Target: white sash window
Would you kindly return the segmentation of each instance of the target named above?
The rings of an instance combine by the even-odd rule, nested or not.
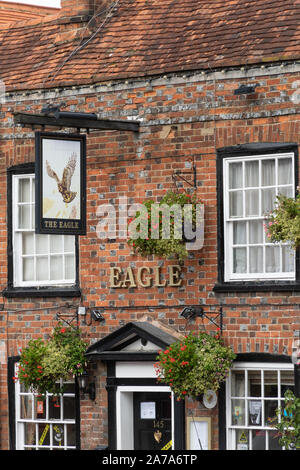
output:
[[[52,394],[47,394],[47,397],[43,400],[30,391],[24,389],[23,385],[16,381],[15,387],[16,407],[16,450],[76,450],[75,393],[75,386],[74,382],[65,383],[65,393],[60,395],[58,399],[54,400]]]
[[[280,407],[284,402],[284,395],[287,389],[294,390],[294,377],[293,364],[259,363],[235,363],[226,382],[227,444],[227,450],[282,450],[278,440],[278,432],[272,425],[272,419],[276,417],[276,409]]]
[[[76,277],[75,258],[75,236],[35,234],[35,174],[25,174],[23,175],[13,175],[13,261],[14,283],[14,287],[73,285]]]
[[[271,243],[266,234],[265,226],[268,221],[269,213],[274,210],[277,194],[283,194],[292,198],[295,193],[294,164],[294,153],[280,154],[228,158],[224,159],[224,191],[223,195],[224,205],[224,229],[225,277],[225,281],[262,280],[295,280],[295,254],[288,244],[284,243],[278,244]]]

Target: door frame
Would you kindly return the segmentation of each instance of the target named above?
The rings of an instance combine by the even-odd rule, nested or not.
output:
[[[174,395],[171,391],[170,387],[166,386],[118,386],[116,392],[116,414],[117,446],[117,450],[135,450],[133,449],[123,449],[122,446],[123,439],[122,430],[122,418],[127,410],[127,407],[122,407],[122,394],[127,394],[129,399],[129,404],[132,398],[132,406],[133,404],[133,392],[158,393],[170,393],[172,397],[171,402],[171,425],[172,445],[172,449],[174,449],[174,443],[175,438],[174,431],[174,421],[175,417],[174,408]],[[133,443],[134,429],[134,421],[132,416],[132,422],[127,420],[127,432],[131,432]]]

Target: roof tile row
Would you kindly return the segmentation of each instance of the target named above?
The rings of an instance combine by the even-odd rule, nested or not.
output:
[[[0,77],[5,83],[7,89],[31,89],[109,80],[188,70],[207,69],[256,63],[268,60],[288,60],[300,58],[300,0],[271,0],[267,2],[263,0],[250,1],[244,0],[215,0],[212,5],[211,0],[120,0],[112,16],[98,18],[97,26],[92,30],[80,19],[75,22],[50,17],[12,25],[8,28],[0,28]]]

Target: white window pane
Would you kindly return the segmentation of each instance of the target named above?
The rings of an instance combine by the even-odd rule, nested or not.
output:
[[[278,375],[276,370],[272,371],[264,371],[264,397],[278,397]]]
[[[259,185],[259,162],[257,161],[252,161],[250,162],[246,162],[245,165],[245,186],[248,187],[258,187]]]
[[[61,280],[63,277],[63,257],[61,256],[51,256],[50,259],[50,279],[53,280]]]
[[[249,250],[249,258],[250,272],[253,273],[262,273],[263,271],[263,251],[262,247],[250,247]]]
[[[275,189],[265,189],[263,190],[262,191],[262,214],[264,215],[274,210],[274,206],[276,199],[276,194]]]
[[[273,160],[262,160],[262,186],[271,186],[276,184],[275,173],[275,160],[271,159]]]
[[[50,236],[50,252],[53,253],[62,253],[63,249],[63,239],[61,235],[54,235]]]
[[[30,179],[28,178],[24,179],[20,179],[19,182],[18,201],[19,202],[31,202],[30,197]]]
[[[36,280],[39,281],[44,281],[49,279],[48,272],[48,257],[37,257],[36,260]]]
[[[245,425],[245,400],[243,400],[233,399],[231,404],[232,410],[232,425],[238,425],[242,426]]]
[[[26,233],[26,232],[22,234],[22,254],[28,255],[29,254],[33,254],[34,252],[34,234],[32,233]]]
[[[36,443],[36,424],[34,423],[24,423],[24,444],[27,445],[33,445],[33,447]]]
[[[39,254],[48,254],[48,235],[36,235],[36,253]]]
[[[76,428],[74,424],[67,424],[67,442],[68,446],[75,446],[76,444]]]
[[[233,191],[235,192],[230,192],[229,196],[230,202],[230,216],[233,217],[242,216],[243,214],[243,195],[242,191]]]
[[[259,191],[257,190],[247,190],[245,194],[246,196],[246,203],[245,201],[246,209],[245,207],[246,216],[258,216],[259,214]]]
[[[290,158],[282,158],[278,160],[278,184],[292,184],[293,180],[293,170],[292,159]]]
[[[31,258],[23,258],[23,280],[26,281],[34,281],[34,258],[30,257]]]
[[[295,268],[295,252],[288,246],[282,246],[282,268],[283,272],[293,272]]]
[[[251,244],[255,244],[262,243],[263,241],[263,222],[259,220],[259,221],[253,220],[255,221],[249,221],[249,243]]]
[[[246,222],[234,222],[233,225],[233,243],[234,245],[241,244],[246,244],[247,240],[246,239]]]
[[[24,205],[18,206],[18,228],[21,229],[31,229],[30,222],[30,216],[31,206],[26,204],[27,205]]]
[[[235,450],[250,450],[249,445],[249,430],[241,429],[237,429],[236,434]]]
[[[278,246],[267,246],[266,249],[266,272],[271,273],[276,272],[280,272],[280,247]]]
[[[73,236],[64,236],[64,251],[67,252],[74,252],[75,244],[75,237]]]
[[[252,450],[266,450],[266,431],[258,430],[253,430],[252,433]]]
[[[20,415],[21,419],[32,419],[32,415],[33,397],[30,395],[23,395],[21,396],[20,405]]]
[[[244,397],[245,395],[245,372],[243,371],[232,371],[231,380],[231,395],[234,397]]]
[[[75,256],[73,255],[66,255],[65,258],[65,278],[68,279],[74,279],[75,267]]]
[[[248,392],[247,392],[249,397],[261,397],[262,395],[261,380],[261,371],[259,370],[250,370],[252,371],[248,371],[248,381],[247,388]]]
[[[229,166],[229,188],[232,189],[242,188],[243,184],[243,178],[242,163],[231,163]]]
[[[233,269],[234,273],[245,273],[247,269],[247,260],[246,262],[247,257],[247,253],[246,248],[234,248],[233,251]]]
[[[278,194],[281,194],[287,197],[294,197],[294,190],[292,186],[286,186],[284,187],[279,187],[278,190]]]
[[[34,230],[35,230],[36,227],[35,222],[35,206],[33,205],[31,205],[31,229]]]

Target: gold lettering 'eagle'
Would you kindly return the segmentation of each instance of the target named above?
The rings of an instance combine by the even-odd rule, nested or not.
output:
[[[46,167],[48,175],[56,180],[58,186],[58,190],[61,194],[65,203],[69,203],[73,201],[77,194],[77,192],[70,191],[71,181],[72,177],[74,173],[76,165],[77,157],[76,153],[72,153],[71,157],[69,159],[68,163],[64,169],[62,179],[60,180],[54,170],[50,166],[48,161],[46,159]]]

